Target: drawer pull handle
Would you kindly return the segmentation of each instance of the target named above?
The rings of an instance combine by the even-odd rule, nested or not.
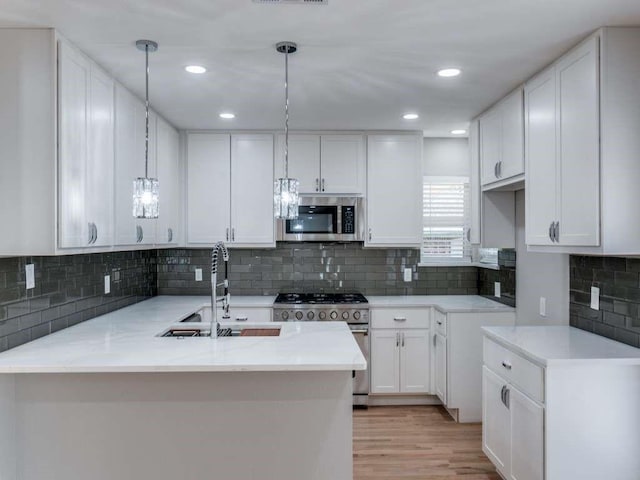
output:
[[[436,323],[441,326],[443,323],[442,321],[437,321]]]
[[[406,317],[394,317],[394,321],[399,322],[403,322],[407,320]]]
[[[502,365],[505,369],[510,370],[512,369],[512,365],[511,364],[504,361],[503,360]]]
[[[248,317],[246,316],[237,316],[235,321],[244,322],[248,321]]]

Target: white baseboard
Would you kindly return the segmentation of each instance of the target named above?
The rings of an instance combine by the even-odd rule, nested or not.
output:
[[[422,405],[442,405],[442,404],[438,397],[433,395],[369,395],[369,406],[399,406]]]

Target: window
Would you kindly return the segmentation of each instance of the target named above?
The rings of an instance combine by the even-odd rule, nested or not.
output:
[[[421,263],[448,262],[458,262],[462,263],[471,262],[471,247],[468,237],[468,233],[470,221],[470,186],[468,177],[443,177],[425,176],[423,183],[423,237],[421,257]]]

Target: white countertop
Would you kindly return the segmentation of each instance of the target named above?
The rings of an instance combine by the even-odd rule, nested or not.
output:
[[[477,295],[413,295],[411,296],[368,296],[369,306],[373,308],[416,307],[434,307],[444,313],[502,312],[515,312],[514,308]]]
[[[366,361],[345,322],[306,322],[270,323],[269,326],[282,326],[280,337],[229,337],[213,340],[206,337],[178,339],[158,337],[158,334],[208,303],[205,296],[160,296],[96,318],[45,337],[0,354],[0,373],[70,373],[99,372],[227,372],[250,371],[337,371],[366,369]],[[273,297],[232,297],[232,305],[257,306],[264,299],[273,301]]]
[[[485,335],[537,363],[544,366],[555,364],[562,364],[592,362],[611,362],[632,365],[640,365],[640,349],[597,335],[570,326],[515,326],[511,327],[483,327]]]

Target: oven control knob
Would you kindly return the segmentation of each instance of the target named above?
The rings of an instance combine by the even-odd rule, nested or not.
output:
[[[353,313],[353,317],[355,320],[359,320],[361,317],[361,313],[358,311],[357,311]]]
[[[342,318],[343,320],[347,320],[349,317],[349,312],[345,311],[342,314]]]
[[[318,314],[320,320],[325,320],[326,318],[326,312],[322,311]]]
[[[309,320],[313,320],[315,315],[313,311],[309,311],[307,314],[308,321]]]
[[[300,311],[299,311],[295,313],[295,316],[297,320],[301,320],[303,317],[303,313]]]
[[[289,313],[287,311],[283,311],[281,315],[282,319],[285,321],[287,321],[289,317]]]
[[[332,311],[330,314],[330,318],[333,320],[337,319],[338,315],[339,314],[335,311]]]

